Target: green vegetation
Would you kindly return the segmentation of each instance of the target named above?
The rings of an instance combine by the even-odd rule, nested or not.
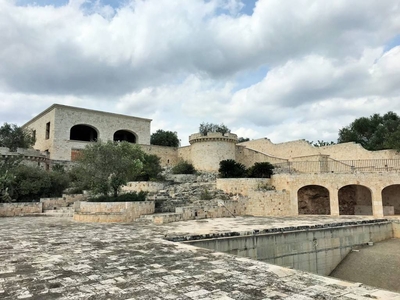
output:
[[[148,181],[163,180],[163,179],[160,175],[161,171],[162,173],[162,168],[160,164],[160,158],[156,155],[149,155],[145,153],[144,152],[144,156],[143,167],[140,173],[137,175],[129,179],[131,181]]]
[[[0,160],[0,202],[28,202],[37,201],[41,198],[46,197],[60,197],[64,189],[68,187],[70,183],[70,179],[67,173],[58,171],[50,172],[46,171],[39,167],[35,167],[27,165],[21,164],[22,158],[20,157],[11,157]]]
[[[95,194],[101,194],[106,196],[111,193],[117,197],[122,185],[124,185],[131,179],[139,176],[143,170],[145,155],[143,151],[136,145],[126,142],[115,142],[110,141],[106,142],[98,142],[86,146],[79,157],[77,166],[74,170],[74,178],[79,181],[81,186],[88,187],[91,192]]]
[[[145,201],[148,193],[143,191],[139,191],[141,192],[132,192],[121,194],[117,196],[102,195],[88,199],[88,202],[130,202]]]
[[[180,142],[176,132],[169,131],[165,131],[160,129],[151,135],[151,139],[150,142],[152,145],[156,145],[174,147],[179,147]]]
[[[177,165],[172,168],[171,172],[174,174],[195,174],[196,172],[195,168],[194,167],[191,163],[184,161],[180,161]]]
[[[253,166],[248,169],[246,169],[244,165],[239,163],[231,159],[226,160],[221,160],[219,170],[219,176],[222,178],[242,178],[246,177],[253,178],[270,178],[273,173],[274,166],[268,162],[255,163]]]
[[[240,143],[250,141],[250,139],[249,138],[239,137],[238,139],[238,143]]]
[[[10,151],[15,151],[19,148],[29,148],[34,145],[36,140],[34,134],[33,130],[24,129],[13,124],[4,123],[0,128],[0,147],[6,147],[10,149]]]
[[[206,189],[203,189],[201,192],[200,196],[200,200],[210,200],[214,198],[212,194]]]
[[[375,114],[369,117],[362,117],[355,120],[349,125],[339,130],[339,134],[338,143],[355,142],[361,144],[365,149],[370,150],[397,149],[395,150],[400,151],[400,117],[395,113],[390,111],[384,115]]]
[[[229,160],[224,160],[220,161],[219,173],[221,178],[237,178],[246,177],[246,169],[244,165],[239,163],[232,159],[227,159]]]
[[[251,167],[247,170],[247,176],[251,178],[270,178],[273,173],[274,166],[271,163],[267,162],[257,162]]]
[[[204,122],[200,124],[199,129],[199,133],[200,133],[205,136],[210,132],[219,132],[223,134],[230,133],[231,131],[228,127],[223,124],[217,125],[219,124],[208,123],[204,123]]]
[[[328,142],[322,140],[318,140],[315,144],[313,141],[307,141],[309,144],[315,147],[322,147],[326,146],[335,145],[336,143],[332,141]]]

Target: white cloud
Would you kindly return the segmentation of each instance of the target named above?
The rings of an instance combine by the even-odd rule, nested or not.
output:
[[[224,122],[240,135],[252,138],[266,136],[279,141],[302,138],[336,140],[338,129],[358,117],[392,110],[400,113],[399,95],[400,79],[400,46],[395,47],[384,53],[385,44],[400,32],[400,6],[397,0],[377,1],[373,0],[327,1],[306,0],[294,2],[275,0],[258,0],[251,16],[240,13],[246,1],[232,0],[189,1],[179,0],[141,0],[129,1],[119,7],[104,6],[97,1],[89,7],[81,0],[75,0],[62,7],[29,5],[17,7],[16,2],[0,0],[0,121],[22,123],[54,102],[153,118],[153,129],[177,130],[184,144],[188,135],[196,130],[200,122]],[[239,74],[250,74],[262,66],[270,71],[263,79],[249,87],[239,90],[235,84]],[[19,110],[20,106],[26,108],[22,114]]]

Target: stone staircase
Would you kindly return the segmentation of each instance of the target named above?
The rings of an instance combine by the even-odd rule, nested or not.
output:
[[[220,190],[216,189],[216,182],[191,182],[189,183],[171,184],[156,193],[149,194],[147,199],[155,201],[155,214],[149,215],[141,216],[138,221],[143,223],[150,222],[157,224],[162,224],[179,221],[199,219],[219,217],[229,217],[238,212],[238,201],[233,201],[230,196]]]

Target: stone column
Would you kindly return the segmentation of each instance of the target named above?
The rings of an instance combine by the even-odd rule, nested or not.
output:
[[[333,216],[339,216],[339,204],[338,193],[338,189],[334,187],[329,187],[328,190],[329,190],[330,206],[330,214]]]
[[[383,210],[382,193],[380,188],[375,188],[371,190],[372,206],[372,208],[373,216],[379,218],[383,217]]]

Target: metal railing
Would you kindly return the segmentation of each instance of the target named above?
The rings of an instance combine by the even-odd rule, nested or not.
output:
[[[310,161],[299,161],[279,163],[274,164],[275,168],[274,171],[275,174],[286,173],[294,174],[295,173],[358,173],[383,172],[400,171],[400,159],[382,159],[360,160],[346,160],[340,161],[332,159],[326,159],[328,160]]]

